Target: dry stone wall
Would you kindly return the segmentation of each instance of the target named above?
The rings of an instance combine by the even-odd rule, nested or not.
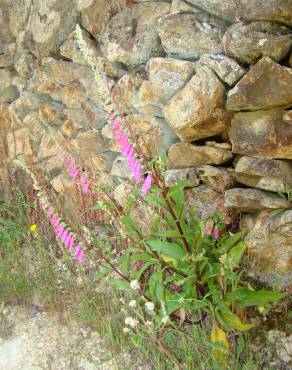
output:
[[[98,175],[99,181],[111,183],[116,188],[115,195],[120,202],[132,187],[130,174],[116,144],[113,140],[112,124],[108,122],[95,86],[93,73],[78,47],[74,30],[77,23],[82,27],[83,36],[98,68],[108,76],[112,90],[131,123],[138,140],[149,158],[168,152],[166,179],[167,185],[172,186],[178,178],[190,180],[188,207],[195,207],[199,216],[206,220],[216,211],[220,211],[226,224],[234,228],[240,219],[240,227],[247,229],[251,273],[269,283],[279,282],[281,286],[292,285],[292,211],[288,193],[292,191],[292,112],[292,5],[292,0],[198,0],[181,1],[71,0],[0,0],[0,130],[7,143],[9,156],[25,157],[49,176],[52,189],[64,197],[72,197],[73,182],[68,178],[57,154],[56,140],[77,152],[82,160]],[[40,122],[39,113],[47,119],[53,139]],[[6,174],[1,168],[2,181]]]

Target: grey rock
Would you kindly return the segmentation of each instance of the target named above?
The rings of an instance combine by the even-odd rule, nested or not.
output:
[[[250,64],[254,64],[261,58],[266,56],[278,62],[282,60],[287,55],[291,48],[292,44],[292,32],[285,26],[268,22],[258,21],[260,22],[255,22],[245,25],[241,23],[237,23],[231,26],[226,32],[223,37],[223,45],[225,46],[225,50],[228,55],[237,59],[242,62]]]
[[[232,150],[234,153],[262,158],[273,159],[292,159],[292,125],[282,119],[288,111],[282,110],[262,110],[264,111],[248,112],[241,112],[234,115],[229,135],[232,146]]]
[[[232,86],[246,73],[245,69],[240,66],[236,61],[229,57],[224,55],[208,54],[204,54],[200,59],[200,63],[207,65],[211,69],[218,75],[218,77],[230,86]]]
[[[275,194],[267,192],[257,189],[234,188],[226,191],[225,194],[225,207],[235,209],[242,212],[255,212],[259,210],[266,209],[274,209],[289,208],[291,204],[289,201],[280,197]]]
[[[15,66],[14,66],[19,75],[24,78],[29,78],[32,72],[33,66],[33,62],[35,59],[33,55],[32,54],[24,53],[26,54],[22,54],[15,64]]]
[[[285,192],[292,191],[292,162],[281,160],[263,159],[244,156],[237,162],[235,169],[236,180],[239,182],[249,186],[265,190],[277,192]]]
[[[171,187],[176,185],[178,181],[187,181],[188,183],[188,187],[192,187],[197,186],[200,184],[200,180],[198,176],[196,168],[187,168],[183,169],[177,169],[167,170],[165,174],[165,184],[167,187]]]
[[[202,54],[209,53],[219,54],[223,52],[223,48],[220,36],[225,32],[225,25],[220,21],[215,19],[209,23],[201,19],[196,14],[188,13],[173,13],[159,19],[158,26],[158,32],[164,49],[168,56],[171,57],[185,59],[198,59]]]
[[[152,56],[157,56],[161,55],[156,29],[156,25],[158,18],[168,13],[170,6],[168,3],[162,3],[148,2],[150,3],[137,4],[130,8],[127,8],[113,17],[109,22],[100,37],[101,45],[101,49],[105,57],[112,62],[116,62],[123,63],[127,65],[136,65],[146,62]]]
[[[203,9],[209,13],[217,16],[226,20],[230,22],[234,22],[236,19],[239,8],[240,8],[237,0],[223,0],[225,1],[219,0],[188,0],[188,2],[194,5]]]
[[[121,177],[119,178],[131,179],[132,177],[132,176],[128,167],[128,159],[122,156],[119,156],[114,160],[113,165],[111,171],[111,175],[114,176]]]
[[[292,106],[292,70],[289,68],[281,66],[268,57],[264,57],[253,66],[250,70],[237,84],[233,89],[229,91],[226,104],[227,109],[235,111],[246,110],[254,110],[278,108],[288,108]]]
[[[134,104],[137,110],[147,113],[152,113],[156,116],[163,117],[163,109],[165,104],[177,91],[181,89],[190,78],[195,71],[195,65],[191,62],[168,58],[151,58],[147,64],[146,68],[149,80],[144,80],[136,97],[135,96]]]

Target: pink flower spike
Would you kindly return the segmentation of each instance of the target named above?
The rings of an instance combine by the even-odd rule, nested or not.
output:
[[[142,177],[142,167],[140,161],[137,161],[136,166],[135,164],[134,174],[134,178],[136,183],[139,183],[141,181]]]
[[[112,113],[110,116],[110,118],[113,122],[116,118],[116,117],[115,113]]]
[[[60,224],[59,224],[56,229],[56,234],[60,237],[61,237],[64,231],[64,227]]]
[[[205,230],[205,235],[211,235],[212,228],[210,224],[208,227],[207,225],[207,228]]]
[[[59,222],[56,216],[54,214],[52,215],[50,220],[53,226],[57,227],[59,224]]]
[[[215,234],[213,234],[215,239],[218,239],[219,237],[219,232],[217,228],[215,228],[214,233]]]
[[[68,244],[68,248],[70,249],[74,247],[75,239],[75,237],[73,236],[71,236],[69,241]]]
[[[65,242],[67,238],[69,233],[68,230],[65,229],[61,236],[61,240],[65,243]]]
[[[68,233],[68,234],[65,240],[64,239],[64,243],[67,249],[68,247],[69,249],[69,245],[71,238],[71,236],[69,232]]]
[[[80,249],[78,253],[77,252],[76,257],[79,263],[82,263],[84,260],[84,250],[82,249]]]
[[[87,183],[87,180],[85,176],[82,176],[81,181],[81,183],[82,185]]]
[[[145,181],[141,190],[142,195],[146,195],[150,189],[151,188],[152,180],[153,180],[152,178],[152,174],[150,173],[149,172]]]
[[[114,122],[113,129],[116,130],[120,128],[122,124],[122,120],[117,118],[114,120]]]
[[[72,175],[73,182],[74,181],[79,177],[80,173],[80,172],[77,168]]]
[[[85,193],[89,193],[89,182],[88,182],[85,184],[84,185],[83,189]]]

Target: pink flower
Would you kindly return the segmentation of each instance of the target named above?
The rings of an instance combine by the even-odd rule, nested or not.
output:
[[[144,182],[144,183],[141,190],[142,195],[146,195],[150,189],[151,188],[152,180],[153,180],[152,175],[153,174],[149,173],[148,174],[145,181]]]
[[[61,240],[65,243],[65,242],[67,239],[69,234],[68,230],[65,229],[61,236]]]
[[[75,181],[79,176],[80,172],[78,169],[75,169],[75,170],[72,175],[72,179]]]
[[[56,216],[54,215],[52,215],[50,220],[53,226],[57,227],[59,224],[59,222]]]
[[[68,231],[68,234],[65,240],[64,241],[65,246],[68,248],[69,248],[69,244],[72,237]]]
[[[135,165],[134,172],[134,174],[133,172],[135,182],[138,183],[141,181],[142,177],[142,167],[140,161],[137,161]]]
[[[215,239],[218,239],[219,237],[219,232],[217,228],[214,229],[214,234],[213,234]]]
[[[69,249],[73,248],[75,241],[75,237],[73,236],[71,236],[69,241],[68,242],[68,247]]]
[[[207,228],[205,230],[205,235],[211,235],[212,228],[210,224],[208,227],[207,225]]]
[[[84,183],[83,189],[85,193],[89,193],[89,184],[88,181],[85,185]]]
[[[60,235],[62,235],[64,231],[64,227],[60,224],[56,227],[56,231],[55,229],[57,235],[60,237],[62,236]]]
[[[84,259],[84,250],[80,247],[79,243],[75,249],[75,253],[74,255],[77,259],[79,263],[82,263]]]

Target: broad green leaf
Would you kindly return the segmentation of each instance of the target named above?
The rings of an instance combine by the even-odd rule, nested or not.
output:
[[[128,232],[130,236],[134,234],[135,235],[139,234],[139,229],[137,225],[135,223],[130,217],[127,216],[124,216],[120,217],[120,219],[121,224],[122,224],[126,227]]]
[[[130,256],[128,252],[125,252],[127,253],[123,256],[121,258],[119,262],[120,267],[122,272],[126,274],[128,273],[129,269]]]
[[[151,240],[147,242],[152,251],[161,252],[162,254],[170,257],[177,260],[181,260],[185,255],[186,253],[183,247],[180,245],[176,243],[172,243],[164,241],[158,240]]]
[[[163,271],[164,270],[160,269],[159,270],[152,274],[148,281],[149,285],[149,291],[151,296],[154,301],[159,302],[162,300],[164,300],[164,295],[163,276]]]
[[[245,251],[247,245],[246,242],[240,242],[235,246],[231,248],[227,254],[227,260],[228,266],[232,269],[238,265]]]
[[[286,294],[276,291],[271,291],[263,289],[256,291],[252,290],[247,287],[243,287],[245,288],[240,288],[232,292],[226,294],[224,298],[224,302],[232,302],[241,308],[245,307],[254,306],[258,306],[258,305],[262,306],[271,303],[276,302],[286,296]]]
[[[146,253],[141,253],[141,251],[140,249],[140,253],[136,253],[136,254],[130,256],[131,261],[149,261],[151,260],[156,261],[153,257]]]
[[[230,311],[226,311],[224,312],[220,312],[220,315],[225,325],[228,329],[235,329],[241,331],[245,331],[250,329],[255,326],[253,324],[243,323],[241,321],[239,317]]]
[[[161,254],[161,256],[162,260],[168,264],[170,264],[174,266],[177,266],[178,262],[177,260],[171,257]]]
[[[115,278],[111,278],[110,280],[109,278],[109,284],[115,287],[120,290],[130,291],[131,289],[129,282],[125,280]]]
[[[179,231],[175,230],[166,230],[155,234],[155,236],[163,237],[168,238],[166,237],[173,238],[177,238],[181,237],[181,235]]]
[[[135,280],[139,280],[144,272],[152,265],[156,262],[155,259],[154,261],[150,261],[145,263],[139,270],[134,273],[133,277]]]

